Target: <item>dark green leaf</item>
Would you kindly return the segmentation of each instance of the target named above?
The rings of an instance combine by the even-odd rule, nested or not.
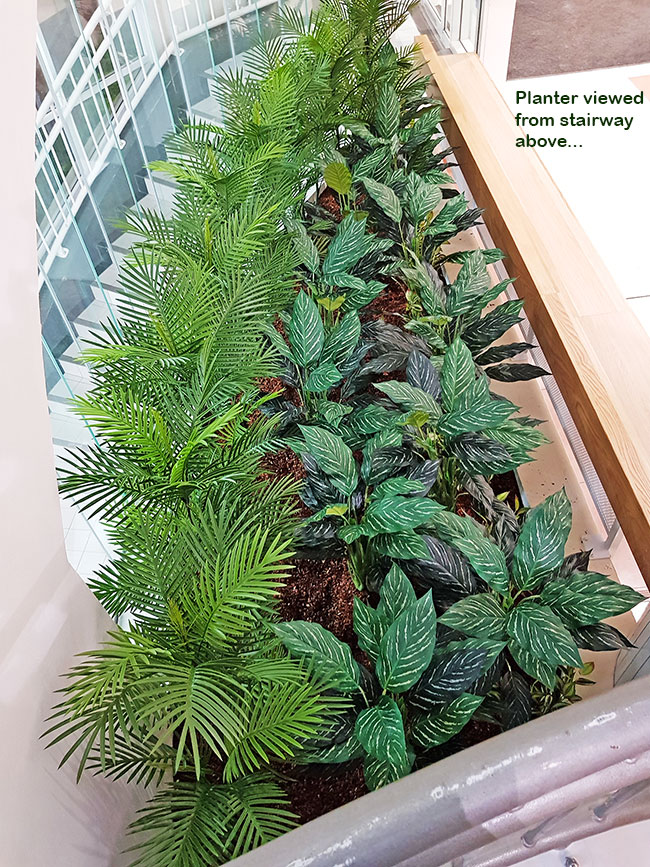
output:
[[[605,651],[631,648],[635,646],[632,642],[627,639],[625,635],[615,628],[608,624],[602,623],[581,627],[574,631],[574,636],[578,647],[589,650],[596,651]]]
[[[425,559],[428,555],[428,549],[422,537],[414,531],[402,531],[389,534],[381,534],[374,537],[373,544],[379,553],[392,558],[405,560],[418,559]]]
[[[358,179],[365,187],[367,192],[389,218],[395,222],[399,223],[402,218],[402,206],[395,192],[388,186],[368,177],[359,177]]]
[[[355,597],[353,601],[353,626],[358,639],[358,644],[368,655],[375,663],[379,652],[379,645],[388,625],[381,617],[378,612]]]
[[[311,426],[299,426],[304,438],[310,455],[315,459],[319,466],[330,478],[334,486],[345,495],[350,496],[356,488],[358,481],[357,468],[352,452],[342,438],[322,428]]]
[[[538,658],[522,647],[513,639],[508,643],[508,648],[515,662],[525,673],[552,689],[556,686],[556,666]]]
[[[486,649],[464,648],[448,652],[445,650],[439,657],[436,653],[433,661],[413,688],[409,697],[409,703],[418,710],[429,711],[437,704],[448,702],[469,688],[483,672],[487,656]]]
[[[411,729],[411,737],[416,744],[426,750],[444,743],[460,731],[469,721],[483,700],[482,696],[471,695],[466,693],[455,699],[438,710],[429,713],[416,718]]]
[[[323,676],[325,680],[335,683],[339,689],[345,692],[358,691],[360,676],[357,663],[353,660],[349,646],[340,641],[331,633],[318,624],[305,621],[293,621],[279,624],[271,624],[272,629],[290,653],[313,664],[315,671]]]
[[[528,513],[514,550],[512,568],[513,577],[518,587],[523,590],[533,589],[561,565],[564,558],[564,550],[571,528],[572,511],[570,502],[563,488]]]
[[[324,329],[316,303],[302,290],[298,295],[293,306],[291,318],[288,327],[288,332],[292,351],[298,364],[302,366],[307,366],[313,364],[319,359],[324,341]]]
[[[382,686],[389,691],[397,693],[403,692],[416,682],[431,660],[435,643],[436,617],[430,590],[395,620],[382,639],[376,670],[377,676]]]
[[[505,557],[502,551],[486,537],[476,523],[470,518],[463,517],[446,511],[438,511],[432,515],[430,522],[441,538],[462,552],[468,560],[475,571],[489,586],[503,594],[507,593],[509,586],[509,576]]]
[[[525,599],[508,614],[507,627],[508,633],[521,647],[540,659],[552,665],[568,665],[581,666],[582,662],[575,642],[559,618],[548,606],[542,605],[532,599]]]
[[[458,408],[463,408],[467,406],[467,400],[470,394],[475,378],[475,366],[470,350],[460,338],[456,338],[449,347],[444,357],[441,374],[442,401],[444,409],[448,412]]]
[[[467,635],[498,640],[503,640],[507,637],[506,624],[506,616],[501,606],[494,596],[490,594],[477,594],[460,600],[448,609],[440,618],[440,623]]]

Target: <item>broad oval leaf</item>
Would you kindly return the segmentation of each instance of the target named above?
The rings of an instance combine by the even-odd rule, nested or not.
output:
[[[536,657],[550,664],[581,666],[582,662],[578,649],[571,635],[560,619],[548,606],[541,605],[534,599],[525,599],[509,613],[507,621],[507,633],[523,648]]]
[[[577,572],[568,577],[549,582],[541,591],[541,601],[546,604],[570,626],[587,626],[596,624],[600,621],[626,612],[644,599],[642,595],[627,585],[623,585],[603,574],[588,572]]]
[[[346,314],[328,336],[325,342],[321,357],[322,362],[328,361],[336,364],[347,359],[358,344],[361,331],[361,325],[358,314],[353,311]]]
[[[432,516],[431,523],[437,531],[440,538],[451,544],[464,554],[477,574],[491,587],[501,593],[506,594],[509,588],[509,576],[505,556],[502,551],[485,536],[471,518],[462,517],[446,511],[440,511]]]
[[[353,601],[353,627],[358,639],[358,644],[368,655],[374,663],[377,659],[381,641],[389,624],[383,620],[378,612],[355,597]]]
[[[385,617],[390,626],[397,618],[401,614],[417,601],[416,594],[410,581],[397,564],[393,564],[379,590],[380,600],[377,610],[378,614]]]
[[[350,191],[352,183],[352,177],[350,171],[346,165],[339,161],[335,161],[328,164],[323,171],[323,176],[326,184],[337,193],[341,195],[347,195]]]
[[[512,571],[514,580],[521,590],[532,590],[562,564],[564,557],[564,551],[571,528],[572,511],[570,502],[564,488],[548,498],[529,512],[524,523],[513,554]]]
[[[430,590],[400,615],[387,631],[381,642],[376,672],[381,685],[391,692],[400,693],[405,691],[416,682],[431,660],[435,644],[436,616]]]
[[[326,430],[315,426],[299,426],[304,438],[310,455],[315,459],[318,465],[329,477],[333,485],[345,495],[350,496],[354,491],[358,482],[357,468],[352,452],[341,437]]]
[[[390,533],[397,531],[414,529],[427,523],[436,512],[440,511],[443,507],[436,502],[427,498],[415,498],[389,494],[372,500],[366,511],[363,524],[369,534]]]
[[[483,697],[466,693],[453,700],[440,709],[421,716],[417,717],[411,728],[411,739],[419,746],[426,750],[444,743],[460,731],[470,720],[483,701]]]
[[[490,594],[477,594],[460,600],[449,608],[440,618],[441,623],[453,629],[471,636],[502,640],[507,637],[506,622],[506,614],[495,597]]]
[[[355,734],[367,753],[375,757],[389,762],[394,765],[400,765],[406,753],[406,742],[402,715],[395,701],[387,696],[382,696],[377,704],[360,712],[355,725]]]
[[[440,376],[436,368],[427,356],[417,350],[413,350],[409,355],[406,368],[406,375],[408,384],[418,388],[434,397],[437,403],[441,396],[441,391]]]
[[[474,361],[469,348],[458,336],[451,344],[445,353],[441,373],[442,404],[447,413],[458,408],[465,408],[476,377]]]
[[[420,711],[429,711],[437,704],[448,702],[469,688],[483,672],[488,653],[485,649],[473,648],[462,648],[443,653],[435,657],[411,691],[408,702]]]
[[[323,392],[328,390],[341,381],[341,374],[337,367],[331,362],[324,362],[314,369],[307,379],[305,386],[307,390],[315,392]]]
[[[360,677],[358,666],[352,657],[350,647],[337,639],[333,634],[318,624],[305,621],[293,621],[277,624],[271,624],[271,628],[280,639],[290,654],[312,663],[316,672],[345,692],[357,691],[359,689]]]
[[[292,352],[298,364],[305,367],[318,361],[324,342],[324,328],[317,305],[305,292],[301,291],[296,298],[293,306],[291,318],[288,325],[288,333]]]
[[[376,388],[388,395],[395,403],[409,410],[420,410],[429,414],[435,419],[439,418],[441,413],[440,405],[434,396],[408,383],[393,381],[375,383]]]
[[[357,179],[364,185],[368,193],[390,219],[397,223],[401,222],[402,216],[402,206],[395,192],[388,186],[369,177],[364,176]]]

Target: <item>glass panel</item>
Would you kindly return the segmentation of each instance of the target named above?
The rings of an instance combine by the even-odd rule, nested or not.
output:
[[[477,51],[477,41],[481,0],[463,0],[462,7],[460,37],[462,43],[465,50],[473,52]]]

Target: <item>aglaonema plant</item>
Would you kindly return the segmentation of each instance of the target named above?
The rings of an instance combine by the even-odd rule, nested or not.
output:
[[[406,371],[406,381],[376,382],[375,387],[386,394],[403,412],[392,416],[392,422],[401,428],[404,437],[415,450],[430,459],[439,461],[440,471],[432,494],[450,509],[454,508],[465,477],[486,476],[508,472],[531,460],[530,451],[547,442],[546,437],[527,422],[514,416],[518,408],[508,400],[494,398],[489,389],[487,377],[477,373],[469,348],[457,337],[444,353],[440,373],[429,358],[415,350],[410,354]]]
[[[417,760],[425,763],[428,752],[451,738],[463,728],[483,701],[484,697],[466,692],[482,674],[489,656],[488,647],[439,648],[436,638],[436,614],[430,591],[418,599],[411,584],[402,571],[394,564],[381,586],[379,603],[376,608],[354,599],[354,631],[369,663],[368,669],[355,661],[348,646],[318,624],[302,621],[277,624],[272,627],[291,655],[309,663],[316,672],[322,671],[337,682],[336,690],[350,700],[350,709],[315,737],[306,742],[298,761],[316,763],[338,763],[362,758],[366,783],[369,789],[377,789],[408,774]]]
[[[304,551],[320,558],[347,554],[354,585],[359,589],[376,582],[383,562],[388,558],[406,559],[427,557],[427,549],[417,531],[424,528],[433,514],[444,507],[425,496],[436,478],[437,464],[433,461],[416,459],[405,453],[396,461],[393,449],[397,441],[396,431],[390,430],[371,437],[363,448],[361,458],[357,458],[341,436],[318,426],[300,426],[304,442],[293,445],[301,454],[306,471],[306,483],[301,496],[305,504],[316,511],[298,530],[297,542]]]
[[[514,547],[503,550],[470,518],[439,510],[429,519],[435,535],[462,555],[479,580],[478,591],[458,600],[444,611],[438,622],[460,635],[468,638],[501,642],[502,649],[492,668],[492,689],[482,711],[507,728],[524,722],[535,714],[550,710],[558,704],[543,697],[563,690],[569,673],[573,682],[573,670],[584,668],[578,648],[619,649],[625,641],[617,630],[601,621],[628,611],[643,598],[638,592],[601,574],[587,571],[589,555],[582,553],[565,557],[565,548],[571,527],[572,509],[566,493],[562,489],[528,513]],[[569,689],[564,698],[573,698],[574,690]]]
[[[328,398],[329,392],[358,367],[362,356],[369,346],[360,340],[361,324],[357,311],[349,311],[333,326],[325,328],[317,303],[302,289],[297,296],[290,314],[284,318],[285,339],[272,325],[267,328],[268,339],[283,358],[281,377],[285,384],[295,389],[299,404],[276,398],[265,407],[266,412],[283,412],[285,416],[284,432],[288,433],[297,421],[320,422],[336,428],[345,414],[351,411],[351,407]]]
[[[491,379],[508,382],[532,379],[549,373],[543,367],[521,362],[513,363],[508,360],[533,348],[532,344],[521,342],[492,345],[514,325],[520,322],[524,302],[518,299],[504,301],[482,316],[488,305],[499,297],[512,281],[508,279],[491,287],[484,250],[464,252],[460,270],[455,280],[448,285],[444,284],[435,272],[422,261],[412,260],[410,265],[401,269],[410,288],[407,297],[410,320],[406,325],[407,329],[427,341],[434,355],[445,351],[455,338],[461,337],[470,350],[477,365],[484,369]]]

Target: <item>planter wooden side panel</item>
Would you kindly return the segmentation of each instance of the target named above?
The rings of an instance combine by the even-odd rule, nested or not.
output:
[[[484,219],[496,245],[506,253],[508,271],[517,278],[516,291],[526,302],[526,312],[649,588],[650,574],[650,340],[534,150],[516,147],[515,140],[520,132],[509,109],[476,55],[437,55],[426,37],[419,37],[419,46],[448,111],[444,126],[450,144],[456,148],[455,157],[479,206],[485,208]],[[603,189],[603,209],[607,204]]]

